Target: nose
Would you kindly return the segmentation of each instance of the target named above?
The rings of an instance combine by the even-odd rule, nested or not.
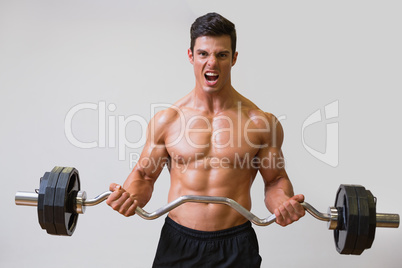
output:
[[[212,67],[216,65],[217,60],[215,55],[213,54],[212,53],[208,59],[208,63],[206,64],[210,67]]]

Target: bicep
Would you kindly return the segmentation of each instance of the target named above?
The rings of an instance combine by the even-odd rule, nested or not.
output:
[[[283,142],[284,136],[283,129],[278,119],[273,115],[268,113],[264,113],[269,123],[270,128],[268,133],[264,133],[262,140],[263,148],[261,148],[257,155],[261,164],[259,170],[263,178],[266,185],[270,184],[282,177],[288,178],[285,169],[285,161],[281,147]]]
[[[259,171],[263,179],[266,186],[270,185],[270,184],[274,183],[281,178],[287,178],[287,174],[285,168],[285,160],[282,152],[280,148],[270,147],[265,148],[258,153],[258,157],[261,164],[260,163]]]
[[[167,163],[169,159],[169,155],[166,148],[165,143],[165,135],[166,127],[161,117],[164,117],[163,113],[158,113],[155,117],[151,119],[147,129],[147,136],[146,143],[138,160],[132,172],[137,172],[143,177],[155,181],[161,172],[163,168]]]
[[[155,181],[169,160],[169,156],[166,149],[167,148],[155,146],[148,144],[144,147],[143,151],[134,168],[133,171],[139,172],[143,177]]]

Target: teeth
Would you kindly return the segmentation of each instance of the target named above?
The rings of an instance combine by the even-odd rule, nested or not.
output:
[[[218,74],[212,73],[206,73],[207,76],[218,76]]]

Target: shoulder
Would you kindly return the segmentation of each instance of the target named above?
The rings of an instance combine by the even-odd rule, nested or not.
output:
[[[156,113],[154,117],[150,121],[159,125],[165,125],[165,126],[170,124],[177,119],[180,115],[180,109],[177,107],[173,105],[172,106],[166,109],[160,111]]]
[[[274,115],[268,112],[266,112],[261,109],[254,103],[239,93],[239,100],[241,103],[241,108],[244,114],[258,126],[265,127],[268,122],[270,125],[279,121]]]
[[[266,112],[261,109],[255,104],[250,100],[243,96],[244,95],[239,94],[239,98],[241,103],[241,108],[243,112],[249,119],[249,121],[252,121],[256,128],[261,129],[270,129],[270,132],[274,131],[278,131],[282,133],[283,136],[283,130],[279,120],[273,113]]]
[[[265,128],[268,126],[272,127],[281,125],[277,117],[271,113],[267,112],[265,112],[262,110],[258,108],[254,108],[252,109],[248,109],[247,114],[249,118],[253,121],[253,123],[260,127],[264,127]]]
[[[174,126],[176,121],[181,120],[182,114],[180,107],[175,105],[171,105],[170,107],[163,110],[157,112],[151,119],[148,125],[147,132],[147,138],[154,144],[164,144],[166,138],[169,134],[170,129]]]
[[[284,134],[282,126],[280,122],[276,116],[271,113],[262,111],[263,110],[256,108],[258,109],[250,109],[248,112],[248,116],[253,123],[254,126],[258,129],[260,129],[260,133],[264,144],[268,144],[271,147],[281,147],[284,138]]]
[[[151,120],[158,124],[163,125],[168,125],[179,119],[183,119],[182,118],[187,107],[191,99],[190,93],[179,100],[177,101],[168,108],[158,112],[155,115]]]

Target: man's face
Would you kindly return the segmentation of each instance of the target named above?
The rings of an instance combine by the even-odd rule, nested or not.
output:
[[[188,53],[190,63],[193,63],[196,82],[196,87],[201,87],[203,91],[211,93],[220,91],[223,88],[231,86],[231,80],[230,76],[231,68],[236,63],[237,51],[233,57],[231,46],[231,40],[229,35],[225,35],[221,36],[202,36],[197,38],[194,45],[194,54],[189,48]]]

